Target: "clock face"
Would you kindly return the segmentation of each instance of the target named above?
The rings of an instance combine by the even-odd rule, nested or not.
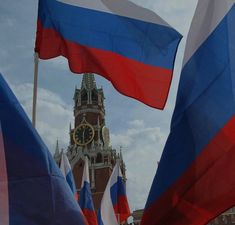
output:
[[[80,124],[79,126],[75,128],[73,135],[74,142],[79,145],[83,146],[86,145],[92,141],[94,137],[94,131],[93,127],[89,124]]]

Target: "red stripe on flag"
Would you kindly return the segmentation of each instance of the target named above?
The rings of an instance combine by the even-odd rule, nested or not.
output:
[[[163,109],[166,103],[172,78],[173,71],[171,70],[144,64],[127,58],[112,52],[83,46],[63,39],[57,32],[52,29],[44,29],[38,20],[37,38],[35,51],[38,52],[41,59],[47,59],[56,57],[62,55],[68,59],[70,70],[75,73],[84,73],[88,72],[100,74],[110,81],[111,81],[114,87],[120,92],[125,95],[136,99],[152,107]]]
[[[195,161],[179,180],[159,199],[150,207],[145,210],[141,225],[190,225],[206,224],[209,221],[214,218],[214,215],[218,215],[222,213],[224,209],[228,206],[232,207],[234,205],[235,193],[235,137],[235,115],[219,132],[204,149]]]
[[[98,225],[96,212],[94,211],[93,211],[86,209],[82,209],[84,215],[88,223],[88,225]]]
[[[125,196],[119,196],[118,199],[118,203],[113,206],[116,216],[117,220],[121,223],[127,220],[128,218],[131,214],[129,207],[128,200],[127,202],[127,197]]]

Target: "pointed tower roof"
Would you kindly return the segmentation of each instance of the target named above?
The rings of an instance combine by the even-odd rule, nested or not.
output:
[[[57,157],[60,155],[59,144],[59,142],[57,138],[55,153],[54,156]]]
[[[93,89],[97,89],[96,83],[95,79],[94,74],[90,73],[84,73],[82,80],[81,89],[91,90]]]
[[[122,146],[120,146],[120,160],[123,161],[122,148]]]

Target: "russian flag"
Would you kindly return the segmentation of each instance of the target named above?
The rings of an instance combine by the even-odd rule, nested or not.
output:
[[[72,171],[71,166],[68,159],[66,154],[63,151],[62,153],[60,167],[60,169],[70,188],[76,200],[78,200],[78,196],[76,188],[74,179]]]
[[[176,104],[171,124],[171,130],[163,152],[157,172],[146,205],[142,225],[203,225],[229,208],[235,205],[235,97],[235,0],[199,0],[188,38],[185,53],[184,64],[181,76]]]
[[[79,203],[84,215],[86,218],[89,225],[98,225],[96,213],[94,207],[91,191],[89,175],[89,170],[88,159],[85,155],[85,161],[83,173],[81,190],[80,193]]]
[[[67,58],[71,70],[75,73],[86,73],[90,72],[99,74],[109,80],[118,91],[127,96],[132,97],[150,106],[163,109],[165,105],[171,83],[175,57],[178,46],[182,36],[157,15],[151,11],[138,6],[127,0],[118,1],[108,0],[40,0],[39,5],[37,34],[35,50],[41,59],[47,59],[59,56],[63,56]]]
[[[43,225],[48,224],[59,225],[63,224],[70,225],[84,225],[86,224],[80,208],[74,199],[68,186],[64,178],[47,148],[34,128],[14,95],[0,73],[0,225]]]
[[[99,225],[116,225],[121,224],[128,219],[128,218],[131,214],[129,207],[127,198],[125,185],[123,181],[122,173],[120,167],[120,163],[121,162],[117,161],[107,185],[101,202],[101,206],[99,211],[98,214],[98,219]]]

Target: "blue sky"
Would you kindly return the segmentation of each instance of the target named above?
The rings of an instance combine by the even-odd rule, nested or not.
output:
[[[177,57],[174,76],[167,104],[164,111],[160,111],[149,107],[137,101],[124,96],[120,94],[112,87],[110,83],[99,76],[96,76],[97,85],[103,87],[106,99],[105,103],[106,109],[106,121],[111,133],[111,141],[114,148],[119,149],[122,145],[125,162],[126,162],[128,183],[127,188],[130,204],[132,209],[143,208],[147,197],[154,174],[169,131],[171,117],[174,107],[185,42],[185,38],[187,34],[196,4],[196,0],[132,0],[133,2],[153,10],[185,36],[180,46]],[[32,98],[33,68],[33,59],[37,12],[37,0],[7,0],[5,1],[0,1],[0,71],[8,82],[28,114],[31,118]],[[70,72],[65,59],[61,57],[60,58],[44,61],[40,61],[39,68],[39,86],[37,126],[38,131],[53,154],[57,138],[59,139],[60,146],[66,149],[68,145],[68,137],[69,123],[73,123],[73,97],[75,85],[80,85],[81,77]]]

